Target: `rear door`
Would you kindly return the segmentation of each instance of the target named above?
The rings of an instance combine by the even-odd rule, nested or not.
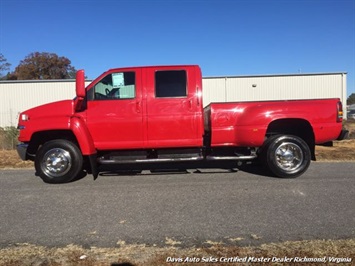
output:
[[[145,69],[144,68],[143,79],[145,83],[146,99],[146,109],[147,135],[147,146],[159,148],[166,147],[194,147],[202,146],[202,137],[201,128],[203,127],[202,116],[202,102],[198,95],[199,90],[196,86],[196,78],[193,67],[150,67]]]

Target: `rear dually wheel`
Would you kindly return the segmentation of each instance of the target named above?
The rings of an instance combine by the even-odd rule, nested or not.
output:
[[[306,142],[302,139],[296,136],[290,135],[278,135],[270,137],[267,141],[263,149],[262,159],[265,166],[274,174],[278,177],[285,178],[294,178],[299,176],[303,174],[308,168],[310,164],[311,158],[311,152],[309,147]]]

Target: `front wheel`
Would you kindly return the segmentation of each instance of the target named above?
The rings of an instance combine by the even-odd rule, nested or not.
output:
[[[79,176],[82,171],[83,162],[83,158],[81,152],[77,146],[70,141],[64,140],[53,140],[46,143],[39,149],[36,155],[35,161],[35,165],[36,171],[43,181],[47,183],[66,183],[71,181]]]
[[[264,148],[263,162],[270,171],[278,177],[285,178],[294,178],[299,176],[303,174],[308,168],[310,164],[311,158],[311,154],[310,149],[306,142],[300,138],[296,136],[290,135],[278,135],[270,138]]]

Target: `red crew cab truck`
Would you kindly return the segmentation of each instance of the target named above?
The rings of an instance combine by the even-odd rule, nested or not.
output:
[[[23,160],[33,160],[37,174],[47,183],[59,183],[68,182],[81,176],[86,173],[92,174],[95,179],[101,171],[130,170],[180,169],[222,167],[226,164],[258,159],[277,177],[296,177],[304,173],[309,166],[311,160],[315,160],[315,145],[346,137],[347,132],[342,130],[342,105],[339,99],[301,100],[252,102],[212,103],[203,109],[202,96],[202,79],[200,67],[196,65],[164,66],[136,67],[111,69],[100,76],[85,88],[83,70],[78,71],[76,79],[76,97],[72,100],[60,101],[36,107],[23,112],[19,116],[19,138],[18,153]]]

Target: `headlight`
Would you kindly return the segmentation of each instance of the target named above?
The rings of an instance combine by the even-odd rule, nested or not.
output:
[[[26,114],[22,114],[21,116],[21,120],[24,121],[28,121],[29,120],[29,116]]]

